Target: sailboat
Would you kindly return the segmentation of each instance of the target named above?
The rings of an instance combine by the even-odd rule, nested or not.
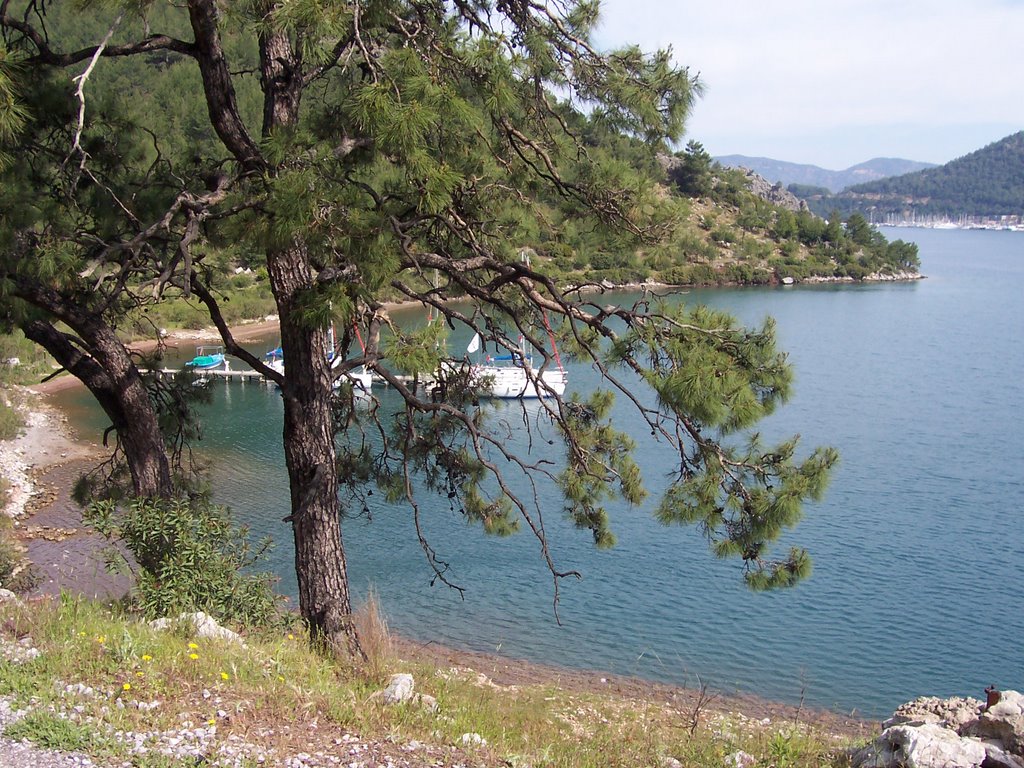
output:
[[[520,348],[506,355],[487,356],[484,363],[471,366],[471,380],[483,396],[503,399],[518,398],[539,398],[564,394],[567,384],[567,376],[555,349],[556,368],[547,367],[540,369],[533,367],[532,355],[525,354],[521,344]],[[467,353],[477,352],[480,348],[480,336],[476,333],[467,348]]]
[[[367,399],[371,396],[372,378],[372,372],[364,365],[358,370],[347,371],[344,375],[352,385],[354,397],[358,399]],[[332,370],[338,367],[343,359],[335,352],[335,334],[333,323],[329,330],[329,345],[328,360],[330,361]],[[363,352],[365,353],[365,347],[357,325],[353,324],[357,339]],[[335,378],[334,383],[335,390],[339,387],[341,382],[340,378]]]
[[[513,398],[539,398],[564,394],[567,384],[567,373],[563,367],[546,313],[541,313],[550,340],[556,368],[545,365],[539,369],[534,367],[532,357],[525,352],[523,336],[519,337],[519,348],[506,355],[488,356],[485,363],[473,365],[470,372],[471,380],[483,396],[506,399]],[[481,341],[479,334],[475,334],[467,348],[467,354],[479,352]],[[520,252],[520,259],[526,266],[530,266],[529,249],[523,248]]]
[[[357,398],[368,398],[371,392],[372,382],[372,372],[363,366],[358,370],[348,371],[343,375],[352,383],[354,393]],[[273,370],[284,375],[284,359],[282,347],[278,346],[264,354],[265,363]],[[328,333],[328,347],[326,355],[333,371],[342,363],[342,358],[336,353],[334,329],[332,325]],[[341,377],[334,380],[334,388],[337,389],[341,383]]]

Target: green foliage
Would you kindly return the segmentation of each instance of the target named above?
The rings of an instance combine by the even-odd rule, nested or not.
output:
[[[0,396],[0,440],[12,440],[19,434],[24,425],[24,421],[18,408],[14,406],[4,397]]]
[[[722,244],[731,244],[736,242],[737,238],[736,233],[729,228],[719,226],[715,228],[710,234],[712,240],[717,243]]]
[[[344,332],[341,355],[362,357],[381,374],[401,373],[433,380],[431,392],[395,386],[406,407],[393,419],[372,407],[359,412],[342,395],[333,402],[339,446],[329,436],[326,377],[291,375],[282,387],[293,499],[315,499],[322,520],[334,521],[337,497],[317,486],[310,456],[335,457],[353,510],[367,509],[368,484],[420,511],[412,489],[422,487],[449,500],[451,511],[499,536],[525,522],[544,542],[538,501],[518,498],[504,481],[504,472],[539,473],[560,484],[568,514],[603,547],[614,542],[605,504],[615,497],[636,505],[644,495],[631,441],[610,425],[611,392],[557,401],[545,410],[566,442],[566,467],[551,468],[511,454],[499,430],[490,430],[469,366],[445,360],[445,327],[468,321],[490,343],[509,350],[520,333],[538,350],[547,338],[547,314],[558,315],[579,360],[622,366],[650,383],[659,399],[657,415],[637,404],[636,413],[679,452],[680,486],[750,512],[717,540],[720,554],[740,554],[761,566],[760,545],[796,518],[798,505],[779,500],[812,497],[811,483],[798,488],[793,450],[773,453],[720,444],[752,426],[787,395],[790,373],[769,325],[749,332],[717,313],[626,310],[599,316],[564,291],[566,268],[581,279],[624,283],[655,277],[684,284],[760,279],[775,246],[762,235],[778,223],[774,209],[752,198],[742,174],[716,168],[699,142],[689,142],[675,174],[677,189],[721,203],[705,215],[704,233],[681,224],[691,205],[665,188],[658,155],[680,136],[701,84],[664,51],[646,55],[634,46],[599,56],[590,43],[599,6],[591,0],[559,4],[384,2],[359,7],[299,0],[263,9],[232,3],[205,28],[195,20],[207,6],[163,7],[129,21],[114,42],[137,40],[152,29],[188,40],[215,26],[218,35],[182,54],[162,36],[148,39],[145,54],[103,58],[90,77],[90,107],[80,127],[66,72],[33,73],[29,101],[36,109],[22,160],[0,179],[0,209],[15,211],[2,229],[1,276],[56,320],[64,306],[32,295],[24,281],[51,287],[91,317],[85,326],[154,327],[163,316],[198,324],[186,287],[207,302],[266,289],[263,279],[224,280],[225,270],[260,253],[268,276],[297,369],[319,354],[324,327],[333,318],[368,331],[365,354]],[[262,602],[196,582],[196,568],[232,586],[222,572],[246,557],[218,511],[202,502],[175,501],[93,504],[98,526],[125,539],[141,568],[140,599],[150,613],[178,609],[178,602],[212,604],[211,611],[262,612]],[[436,306],[447,321],[377,341],[386,320],[383,300],[394,296]],[[814,233],[799,219],[776,226],[775,237],[798,237],[854,272],[863,267],[855,253],[842,250],[840,225]],[[85,46],[101,38],[110,8],[81,25],[61,5],[52,6],[54,41]],[[150,390],[169,451],[195,433],[176,395]],[[79,165],[60,162],[78,128],[89,151]],[[337,585],[346,578],[334,561],[299,563],[300,580],[317,568],[331,568]],[[186,306],[152,308],[162,287]],[[8,24],[8,32],[31,54],[37,43]],[[609,377],[605,385],[631,396],[627,387]],[[445,566],[423,545],[441,578]],[[469,310],[445,301],[467,296]],[[779,491],[758,497],[772,479]],[[223,60],[207,53],[223,42]],[[723,515],[715,532],[734,523]]]
[[[247,529],[234,527],[228,509],[201,498],[135,499],[122,506],[111,500],[92,502],[83,513],[83,519],[111,542],[123,542],[136,565],[136,602],[147,617],[175,616],[183,612],[202,610],[220,619],[256,627],[269,625],[278,620],[277,603],[268,574],[250,571],[270,545],[265,541],[253,550],[247,539]],[[131,568],[129,561],[115,549],[110,556],[110,566],[115,569]]]
[[[672,178],[682,194],[692,197],[705,197],[711,194],[712,188],[712,173],[713,159],[700,142],[691,139],[682,155],[676,155],[680,162],[672,171]]]
[[[618,497],[633,505],[641,504],[646,495],[639,469],[632,457],[635,442],[610,424],[609,415],[614,399],[612,392],[597,391],[584,401],[576,395],[564,405],[569,416],[561,427],[567,435],[569,445],[565,470],[557,478],[565,500],[565,510],[576,526],[591,530],[597,548],[611,548],[615,543],[604,501]]]
[[[18,741],[23,739],[31,741],[43,748],[68,752],[78,752],[98,749],[107,740],[105,735],[88,725],[75,722],[66,717],[61,717],[53,713],[35,710],[6,728],[4,735],[8,738]]]
[[[0,521],[0,587],[12,589],[12,579],[23,564],[23,555],[19,550],[11,535],[10,525],[4,521]],[[6,479],[0,477],[0,509],[4,506],[7,500],[7,484]]]
[[[607,360],[612,366],[637,359],[645,360],[644,377],[657,394],[663,410],[676,416],[694,444],[691,451],[680,449],[678,475],[661,501],[657,514],[662,523],[698,524],[718,557],[740,557],[747,564],[747,584],[756,589],[791,586],[810,573],[810,559],[801,550],[792,550],[787,558],[778,560],[767,557],[766,547],[800,519],[803,502],[820,498],[838,456],[832,449],[819,449],[801,463],[795,463],[796,438],[766,449],[755,434],[743,445],[723,439],[756,423],[788,397],[792,375],[784,355],[775,350],[774,322],[767,320],[760,330],[740,329],[729,315],[703,307],[690,310],[660,307],[655,315],[659,320],[636,323],[613,345]],[[713,430],[722,437],[715,439],[708,433]]]
[[[10,162],[11,158],[8,154],[8,150],[13,144],[24,124],[27,116],[25,109],[17,97],[14,81],[12,76],[16,69],[16,65],[6,48],[0,43],[0,170],[4,169]]]

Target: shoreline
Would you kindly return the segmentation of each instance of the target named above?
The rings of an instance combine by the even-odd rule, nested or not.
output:
[[[80,509],[70,497],[71,486],[82,472],[103,460],[107,453],[99,446],[78,441],[68,426],[67,417],[45,397],[48,392],[66,388],[66,384],[54,389],[45,386],[43,393],[28,393],[26,428],[17,439],[0,442],[0,467],[22,471],[18,497],[4,512],[16,505],[13,532],[39,581],[23,596],[29,599],[55,598],[65,591],[93,599],[107,600],[119,598],[131,587],[126,576],[115,577],[106,571],[102,554],[108,542],[82,527]],[[630,699],[692,706],[702,697],[710,701],[709,710],[739,714],[754,726],[795,722],[845,736],[866,738],[877,732],[877,722],[860,717],[856,712],[844,713],[773,701],[743,692],[707,691],[594,670],[563,668],[527,660],[445,646],[432,641],[422,642],[394,635],[391,640],[400,658],[448,667],[456,666],[482,673],[501,686],[547,685],[579,692],[601,693]],[[265,326],[251,329],[254,335],[268,330]]]

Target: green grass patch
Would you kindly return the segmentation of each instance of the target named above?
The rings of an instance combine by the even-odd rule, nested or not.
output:
[[[92,727],[76,723],[52,713],[36,710],[28,714],[6,729],[5,736],[16,740],[27,739],[44,748],[73,752],[82,752],[95,749],[106,741],[105,737]]]
[[[134,765],[159,766],[158,750],[129,756],[125,742],[100,739],[97,734],[121,732],[151,733],[189,727],[214,728],[216,744],[228,743],[233,737],[258,745],[271,765],[299,752],[336,751],[350,733],[400,754],[412,742],[471,756],[469,763],[485,766],[551,766],[555,768],[661,765],[671,757],[688,766],[720,766],[729,754],[742,750],[754,756],[759,764],[792,767],[842,765],[842,742],[806,726],[780,723],[765,727],[753,720],[731,720],[708,709],[694,713],[689,705],[630,699],[602,692],[564,689],[540,682],[511,687],[497,685],[469,669],[444,667],[398,658],[387,641],[386,625],[375,606],[361,611],[363,627],[376,627],[375,656],[366,666],[342,663],[313,652],[298,628],[245,632],[245,646],[195,637],[187,624],[160,631],[118,609],[68,596],[51,602],[0,606],[0,641],[7,644],[29,635],[42,654],[23,664],[0,662],[0,691],[31,711],[13,730],[13,735],[52,748],[82,751],[95,757],[128,760]],[[418,692],[436,698],[437,711],[413,702],[389,707],[374,697],[394,672],[412,672]]]

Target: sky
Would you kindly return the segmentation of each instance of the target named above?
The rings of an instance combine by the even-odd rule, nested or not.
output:
[[[676,63],[699,75],[707,90],[697,102],[681,146],[695,138],[714,156],[741,154],[841,170],[880,156],[943,164],[1024,129],[1024,0],[602,0],[602,17],[595,40],[603,50],[633,42],[646,51],[671,47]]]

